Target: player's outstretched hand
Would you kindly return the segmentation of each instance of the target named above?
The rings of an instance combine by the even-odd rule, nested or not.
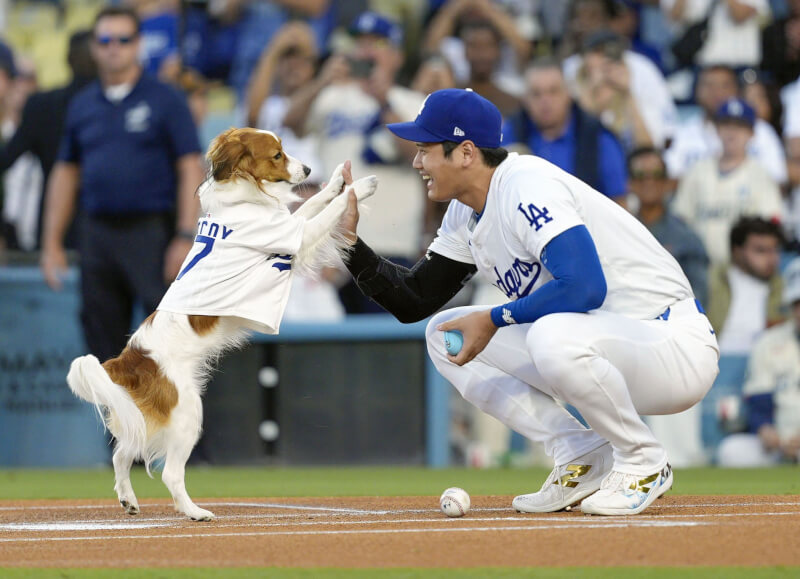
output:
[[[463,336],[463,345],[460,352],[455,356],[448,354],[448,359],[457,365],[462,366],[476,357],[487,345],[498,329],[491,320],[490,309],[484,311],[475,312],[468,315],[445,322],[437,326],[438,331],[459,330]]]

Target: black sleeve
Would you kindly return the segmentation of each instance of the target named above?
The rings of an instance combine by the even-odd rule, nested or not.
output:
[[[415,322],[430,316],[450,300],[477,271],[474,265],[453,260],[430,251],[410,269],[395,264],[379,256],[359,238],[352,248],[346,264],[360,290],[403,323]]]
[[[36,123],[45,120],[40,117],[43,116],[34,112],[35,104],[31,102],[35,95],[28,100],[28,101],[23,109],[20,124],[8,143],[4,145],[0,143],[0,172],[7,170],[21,155],[31,150],[32,146],[32,137],[36,129]]]

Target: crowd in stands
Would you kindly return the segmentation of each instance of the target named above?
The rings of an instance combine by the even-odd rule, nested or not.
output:
[[[126,118],[128,130],[146,132],[149,114],[167,110],[159,148],[178,174],[161,165],[155,178],[173,184],[175,200],[158,210],[177,214],[157,251],[188,251],[169,236],[187,241],[187,206],[178,192],[198,180],[180,160],[195,160],[197,140],[209,117],[209,92],[226,90],[231,96],[230,121],[279,133],[287,150],[313,168],[299,195],[310,195],[340,162],[351,159],[354,175],[377,174],[381,184],[359,233],[380,254],[407,266],[417,261],[435,235],[445,208],[426,200],[423,182],[411,165],[415,147],[390,135],[384,124],[414,119],[427,94],[446,87],[470,88],[494,102],[504,115],[503,145],[513,151],[540,156],[579,177],[636,215],[681,264],[716,330],[723,356],[752,356],[743,391],[746,429],[721,445],[721,464],[799,460],[800,428],[800,265],[785,267],[800,250],[800,0],[393,0],[118,0],[109,4],[133,11],[140,21],[135,31],[100,36],[93,20],[74,30],[64,54],[72,79],[59,87],[37,86],[37,64],[14,39],[14,18],[7,18],[0,56],[0,167],[3,171],[1,256],[14,250],[51,255],[42,242],[59,236],[64,249],[79,248],[77,226],[87,219],[105,244],[127,242],[110,230],[99,235],[97,220],[112,228],[151,210],[128,184],[129,206],[97,200],[115,194],[70,172],[68,187],[52,181],[64,177],[63,164],[91,164],[91,157],[76,146],[78,108],[92,107],[87,90],[115,106],[124,102],[134,86],[117,94],[102,69],[99,77],[90,54],[136,46],[139,68],[130,81],[140,90],[141,78],[148,79],[150,95],[167,89],[185,95],[194,125],[193,137],[175,124],[184,109],[167,107],[158,96],[147,110],[133,107]],[[328,268],[319,279],[297,279],[286,317],[322,320],[381,310],[362,296],[341,269]],[[48,220],[47,207],[65,186],[80,192],[75,220]],[[500,298],[484,279],[455,298],[462,303],[492,303]],[[68,14],[81,0],[54,0],[46,4]],[[119,144],[110,129],[100,146],[105,156]],[[689,448],[683,464],[695,464],[711,457]],[[138,291],[133,286],[123,291],[126,311]],[[654,422],[654,428],[676,429],[679,422]],[[672,464],[682,466],[678,448]]]

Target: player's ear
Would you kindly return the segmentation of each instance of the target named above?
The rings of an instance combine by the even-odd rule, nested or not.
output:
[[[478,151],[476,145],[471,141],[467,140],[462,142],[460,146],[462,151],[462,166],[466,167],[475,162]]]

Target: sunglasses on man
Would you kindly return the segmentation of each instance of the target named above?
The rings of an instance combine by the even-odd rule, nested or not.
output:
[[[107,46],[113,43],[123,45],[128,45],[134,41],[136,37],[135,35],[125,36],[111,36],[105,35],[96,37],[95,40],[100,46]]]

